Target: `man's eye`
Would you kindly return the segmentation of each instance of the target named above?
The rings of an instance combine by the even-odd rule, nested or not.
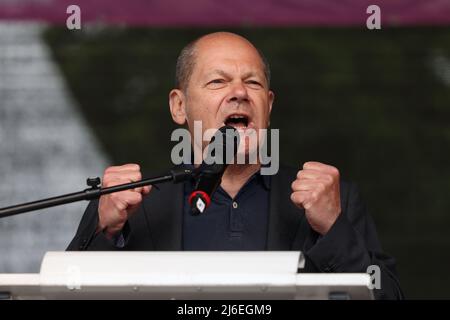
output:
[[[252,85],[261,86],[262,86],[261,83],[255,80],[248,80],[247,83]]]
[[[222,79],[215,79],[207,83],[210,84],[219,84],[224,83],[224,80]]]

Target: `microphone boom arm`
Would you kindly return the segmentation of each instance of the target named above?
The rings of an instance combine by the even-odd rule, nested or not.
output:
[[[23,213],[66,204],[84,200],[91,200],[100,198],[103,195],[149,185],[153,185],[171,181],[175,183],[184,181],[193,175],[193,171],[185,168],[177,168],[170,171],[167,175],[145,179],[138,181],[105,188],[98,187],[101,181],[100,178],[87,178],[87,184],[91,187],[82,191],[63,195],[36,201],[16,205],[3,208],[0,209],[0,218],[6,217]]]

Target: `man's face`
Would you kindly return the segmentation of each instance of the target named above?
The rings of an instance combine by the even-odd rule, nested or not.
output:
[[[185,92],[185,112],[187,122],[192,135],[193,131],[194,121],[202,121],[203,131],[212,128],[216,129],[229,124],[237,129],[241,133],[253,128],[257,132],[268,127],[270,114],[274,95],[268,88],[267,80],[265,77],[263,63],[256,49],[244,40],[236,37],[226,36],[200,41],[197,46],[195,65]],[[249,151],[247,145],[246,154]]]

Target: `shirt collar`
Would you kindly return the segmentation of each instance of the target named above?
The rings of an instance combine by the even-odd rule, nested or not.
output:
[[[258,179],[258,182],[262,184],[266,190],[270,190],[271,180],[271,176],[269,175],[263,175],[261,174],[261,170],[258,170],[255,174],[250,177],[248,181],[249,181],[254,178]],[[193,170],[196,167],[192,164],[183,164],[183,166],[189,169]],[[268,164],[264,165],[261,165],[261,167],[266,167],[270,165]],[[192,186],[194,184],[194,180],[192,178],[191,183]]]

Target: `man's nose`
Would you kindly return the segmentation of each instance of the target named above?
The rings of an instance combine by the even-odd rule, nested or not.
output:
[[[247,89],[244,84],[245,83],[239,82],[232,84],[232,90],[229,97],[228,101],[231,102],[248,102],[248,94]]]

